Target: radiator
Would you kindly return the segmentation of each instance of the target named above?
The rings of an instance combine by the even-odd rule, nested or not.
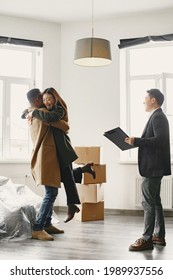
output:
[[[173,209],[173,177],[165,177],[162,179],[161,188],[161,198],[163,209]],[[141,208],[141,188],[142,178],[138,178],[140,177],[136,178],[135,189],[135,206]]]

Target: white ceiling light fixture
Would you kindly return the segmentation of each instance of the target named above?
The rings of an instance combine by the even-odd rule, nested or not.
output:
[[[94,0],[92,0],[92,36],[93,37],[80,39],[76,41],[74,63],[81,66],[104,66],[108,65],[112,63],[111,54],[110,43],[108,40],[100,38],[95,38],[94,35]]]

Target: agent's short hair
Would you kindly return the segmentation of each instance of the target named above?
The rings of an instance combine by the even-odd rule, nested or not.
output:
[[[31,89],[31,90],[27,92],[27,98],[30,103],[34,103],[32,102],[39,97],[41,93],[39,89],[37,88],[33,88],[35,89]]]
[[[162,92],[158,89],[154,89],[156,88],[148,90],[147,91],[147,92],[152,99],[154,97],[156,100],[159,106],[163,106],[162,105],[164,101],[164,96]]]

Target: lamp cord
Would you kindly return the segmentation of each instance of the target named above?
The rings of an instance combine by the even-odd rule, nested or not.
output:
[[[92,37],[94,37],[94,0],[92,0]]]

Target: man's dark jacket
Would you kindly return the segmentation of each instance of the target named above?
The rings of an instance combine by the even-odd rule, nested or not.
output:
[[[150,178],[151,177],[160,177],[166,175],[171,175],[170,150],[170,145],[169,126],[168,121],[166,117],[161,108],[159,108],[153,112],[148,121],[141,137],[142,138],[134,138],[134,146],[139,147],[138,156],[138,163],[139,171],[141,176]]]

